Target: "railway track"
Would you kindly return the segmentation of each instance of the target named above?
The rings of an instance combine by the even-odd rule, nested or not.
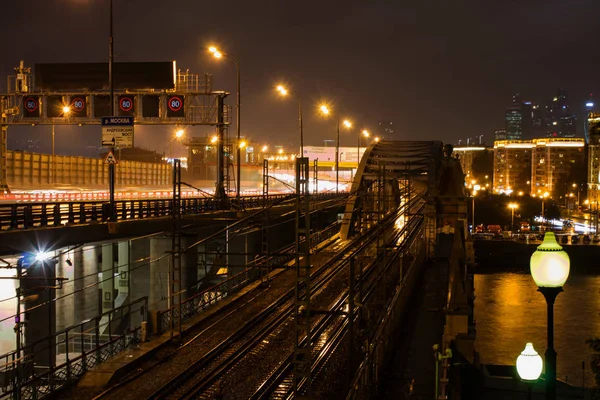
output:
[[[286,328],[293,322],[292,314],[293,306],[291,299],[293,290],[286,295],[291,300],[283,315],[273,318],[274,322],[261,328],[256,335],[248,336],[243,345],[239,346],[240,350],[228,352],[227,356],[213,367],[207,367],[207,362],[200,361],[179,378],[169,383],[169,387],[177,387],[176,391],[162,390],[152,399],[163,398],[192,399],[212,399],[220,395],[223,387],[221,383],[230,372],[244,360],[249,353],[254,352],[255,357],[264,347],[264,343],[274,340],[274,336],[282,335],[284,329],[281,325],[282,321],[287,321]],[[316,360],[312,367],[321,368],[345,335],[343,333],[348,319],[340,312],[347,300],[347,294],[343,294],[335,300],[327,313],[315,318],[314,336],[318,340],[313,349],[313,356]],[[350,258],[362,252],[376,240],[373,235],[366,235],[350,243],[347,248],[340,252],[321,268],[313,272],[315,292],[314,297],[318,296],[330,282],[344,270]],[[284,388],[283,392],[288,392],[284,387],[290,384],[291,356],[288,356],[274,375],[287,384],[283,384]],[[393,224],[398,215],[393,215],[388,222],[388,226]],[[191,382],[187,380],[190,376],[194,377]]]
[[[314,381],[318,380],[319,376],[323,371],[327,362],[339,347],[347,333],[348,318],[344,317],[341,324],[339,320],[323,321],[313,335],[318,338],[312,350],[313,366],[311,372]],[[266,377],[249,399],[253,400],[266,399],[288,399],[293,397],[294,383],[292,359],[294,354],[290,354],[284,361]],[[384,276],[392,264],[391,262],[381,271],[375,268],[373,262],[362,271],[365,280],[364,285],[364,296],[361,300],[363,305],[368,303],[370,298],[373,294],[378,281]],[[420,220],[413,220],[392,239],[393,241],[406,234],[410,235],[420,227]],[[336,301],[330,309],[332,311],[339,309],[343,304],[347,304],[348,297],[347,292]],[[307,383],[304,379],[299,382],[299,391],[304,392],[307,388]],[[334,325],[327,328],[328,324]]]
[[[94,400],[111,398],[120,399],[127,399],[132,387],[136,387],[135,381],[140,378],[164,368],[169,361],[177,357],[181,352],[201,343],[196,347],[201,347],[200,351],[206,353],[206,348],[213,348],[220,345],[215,340],[202,342],[203,336],[219,336],[214,331],[226,323],[238,313],[243,312],[247,309],[251,309],[255,306],[255,302],[265,298],[268,294],[269,288],[260,287],[251,292],[253,296],[244,301],[237,301],[224,309],[224,314],[218,315],[214,321],[211,317],[210,323],[195,334],[188,335],[193,337],[180,347],[172,346],[170,351],[164,351],[157,361],[150,363],[129,376],[124,380],[112,386],[95,397]],[[339,223],[335,223],[312,235],[313,239],[319,241],[323,241],[329,239],[334,232],[339,228]],[[293,251],[295,245],[291,245],[279,250],[276,254],[271,257],[279,263],[288,255],[286,259],[290,259],[289,251]],[[338,239],[332,239],[329,245],[337,243]],[[266,259],[264,264],[269,264]],[[256,317],[254,314],[251,319]]]

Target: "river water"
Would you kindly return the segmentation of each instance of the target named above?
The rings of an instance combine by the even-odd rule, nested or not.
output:
[[[499,272],[497,273],[475,274],[475,290],[476,348],[483,363],[496,364],[515,365],[517,357],[524,348],[527,342],[532,342],[535,348],[543,358],[546,347],[546,328],[547,324],[546,305],[543,295],[537,291],[537,287],[529,273]],[[557,354],[557,377],[574,385],[581,386],[585,375],[585,384],[587,388],[595,383],[589,366],[591,353],[585,341],[590,338],[600,336],[600,269],[598,275],[571,275],[564,287],[564,292],[557,297],[554,309],[555,331],[555,347]],[[582,361],[585,361],[585,373],[582,369]]]

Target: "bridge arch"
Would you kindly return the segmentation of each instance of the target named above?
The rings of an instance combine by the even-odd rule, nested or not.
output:
[[[380,141],[369,146],[363,155],[352,183],[349,197],[345,207],[341,230],[341,236],[343,240],[360,233],[363,227],[368,227],[410,198],[411,193],[417,193],[437,195],[439,185],[440,171],[443,155],[443,144],[439,141]]]

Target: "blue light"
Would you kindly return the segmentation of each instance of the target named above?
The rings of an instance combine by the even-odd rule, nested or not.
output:
[[[586,107],[594,107],[594,103],[592,102],[587,102],[586,105]]]

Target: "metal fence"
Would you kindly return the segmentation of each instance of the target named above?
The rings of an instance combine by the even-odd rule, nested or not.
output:
[[[9,186],[15,186],[21,188],[36,189],[53,188],[57,185],[69,185],[105,188],[108,184],[108,170],[107,165],[102,158],[92,158],[77,156],[69,156],[41,154],[22,151],[7,151],[6,156],[7,179]],[[166,163],[155,163],[123,160],[117,165],[115,178],[117,185],[146,186],[155,187],[172,185],[172,166]]]
[[[20,355],[15,351],[0,356],[0,399],[12,397],[20,390],[21,399],[41,399],[77,380],[88,370],[111,358],[140,341],[143,322],[147,320],[148,300],[146,296],[126,305],[122,306],[59,332],[49,337],[24,347]],[[39,354],[48,354],[48,362],[41,364]]]
[[[348,394],[345,400],[368,399],[376,397],[380,378],[390,354],[389,348],[393,343],[393,338],[404,311],[403,296],[405,287],[415,282],[408,282],[417,276],[418,269],[424,264],[425,256],[424,225],[421,221],[406,239],[398,255],[410,255],[410,257],[401,257],[401,268],[403,272],[403,282],[389,303],[382,318],[377,325],[377,329],[371,338],[367,339],[365,356],[356,373]]]

